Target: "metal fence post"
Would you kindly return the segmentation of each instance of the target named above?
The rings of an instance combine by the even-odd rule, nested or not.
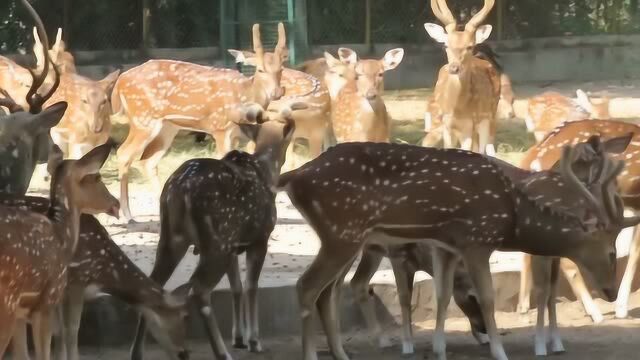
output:
[[[150,4],[150,0],[142,0],[142,39],[141,49],[145,57],[148,55],[148,51],[150,47],[150,19],[151,15]]]

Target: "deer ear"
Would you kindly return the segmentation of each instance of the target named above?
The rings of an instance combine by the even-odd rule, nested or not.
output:
[[[334,67],[340,64],[341,64],[340,60],[336,59],[334,56],[327,52],[324,52],[324,57],[327,64],[329,68]]]
[[[425,23],[424,26],[425,29],[431,38],[433,38],[436,42],[444,44],[446,44],[448,36],[444,28],[441,26],[437,24],[429,23]]]
[[[397,48],[388,51],[384,56],[382,60],[383,67],[385,71],[395,69],[399,65],[403,58],[404,54],[404,48]]]
[[[480,44],[484,42],[484,41],[488,39],[492,31],[492,26],[488,24],[484,25],[482,25],[478,27],[475,34],[476,40],[476,44]]]
[[[234,58],[236,63],[238,63],[250,66],[256,66],[257,64],[256,57],[255,53],[247,51],[243,51],[232,49],[228,49],[228,51]]]
[[[588,96],[583,90],[577,88],[576,93],[576,103],[585,110],[590,113],[593,113],[593,106]]]
[[[627,135],[610,139],[603,142],[602,143],[605,152],[610,153],[619,154],[625,151],[631,141],[633,137],[634,133],[630,132],[632,133],[627,134]]]
[[[103,88],[109,98],[111,97],[111,94],[117,80],[120,74],[120,70],[117,70],[107,75],[106,77],[99,81],[100,86]]]
[[[38,114],[34,115],[31,120],[28,127],[30,132],[37,134],[48,132],[50,129],[58,124],[64,115],[67,108],[67,102],[62,101],[54,104],[48,107]]]
[[[355,64],[357,61],[357,53],[353,50],[349,48],[346,48],[342,47],[338,49],[338,54],[341,61],[346,64]]]
[[[75,162],[75,166],[82,177],[93,174],[98,174],[103,165],[108,158],[113,147],[113,142],[108,142],[104,144],[99,146],[98,146],[90,151],[81,158]]]

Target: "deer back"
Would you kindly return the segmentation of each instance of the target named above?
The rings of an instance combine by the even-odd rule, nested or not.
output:
[[[126,113],[130,125],[142,128],[149,128],[159,119],[163,119],[181,127],[202,130],[224,130],[229,125],[230,115],[240,104],[249,101],[247,90],[251,83],[251,79],[234,70],[213,68],[185,62],[166,60],[151,60],[123,73],[116,82],[112,97],[113,111]]]
[[[546,134],[565,121],[572,121],[581,120],[589,117],[589,113],[569,98],[559,93],[553,92],[547,92],[533,97],[528,100],[528,117],[526,125],[529,131],[535,133]]]

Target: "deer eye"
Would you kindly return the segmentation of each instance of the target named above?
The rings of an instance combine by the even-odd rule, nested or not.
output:
[[[265,71],[264,69],[259,68],[258,67],[257,72],[262,73],[266,72]]]

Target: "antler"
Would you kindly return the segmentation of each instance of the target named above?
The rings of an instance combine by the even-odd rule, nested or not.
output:
[[[485,0],[483,8],[470,19],[465,26],[465,31],[475,31],[481,24],[485,19],[489,13],[492,9],[495,3],[495,0]]]
[[[253,37],[253,48],[256,56],[257,62],[258,64],[262,64],[264,52],[264,49],[261,41],[260,26],[259,24],[254,24],[252,29]]]
[[[23,107],[17,104],[15,101],[6,90],[2,89],[0,89],[0,94],[4,96],[3,98],[0,98],[0,106],[5,106],[3,107],[9,108],[8,109],[10,113],[14,113],[24,111]]]
[[[278,39],[274,52],[278,58],[281,58],[286,47],[286,36],[284,24],[281,22],[279,23],[278,24]]]
[[[578,178],[575,174],[572,168],[573,158],[573,148],[567,145],[563,150],[562,156],[560,160],[561,173],[569,183],[571,185],[579,192],[596,213],[596,215],[601,224],[608,225],[608,218],[606,210],[596,198]]]
[[[41,19],[35,10],[27,0],[22,0],[23,3],[32,17],[33,17],[36,24],[38,34],[42,41],[43,50],[43,54],[45,58],[44,66],[41,73],[38,77],[33,70],[29,69],[33,80],[30,88],[27,94],[26,99],[30,107],[30,113],[35,114],[41,112],[43,104],[51,97],[58,87],[60,82],[59,70],[51,60],[48,49],[49,49],[48,39]],[[54,84],[48,92],[44,96],[38,95],[38,91],[46,79],[48,72],[50,63],[54,66],[55,79]]]
[[[431,0],[431,7],[434,14],[445,26],[447,32],[455,31],[457,24],[456,20],[446,3],[446,0]]]

